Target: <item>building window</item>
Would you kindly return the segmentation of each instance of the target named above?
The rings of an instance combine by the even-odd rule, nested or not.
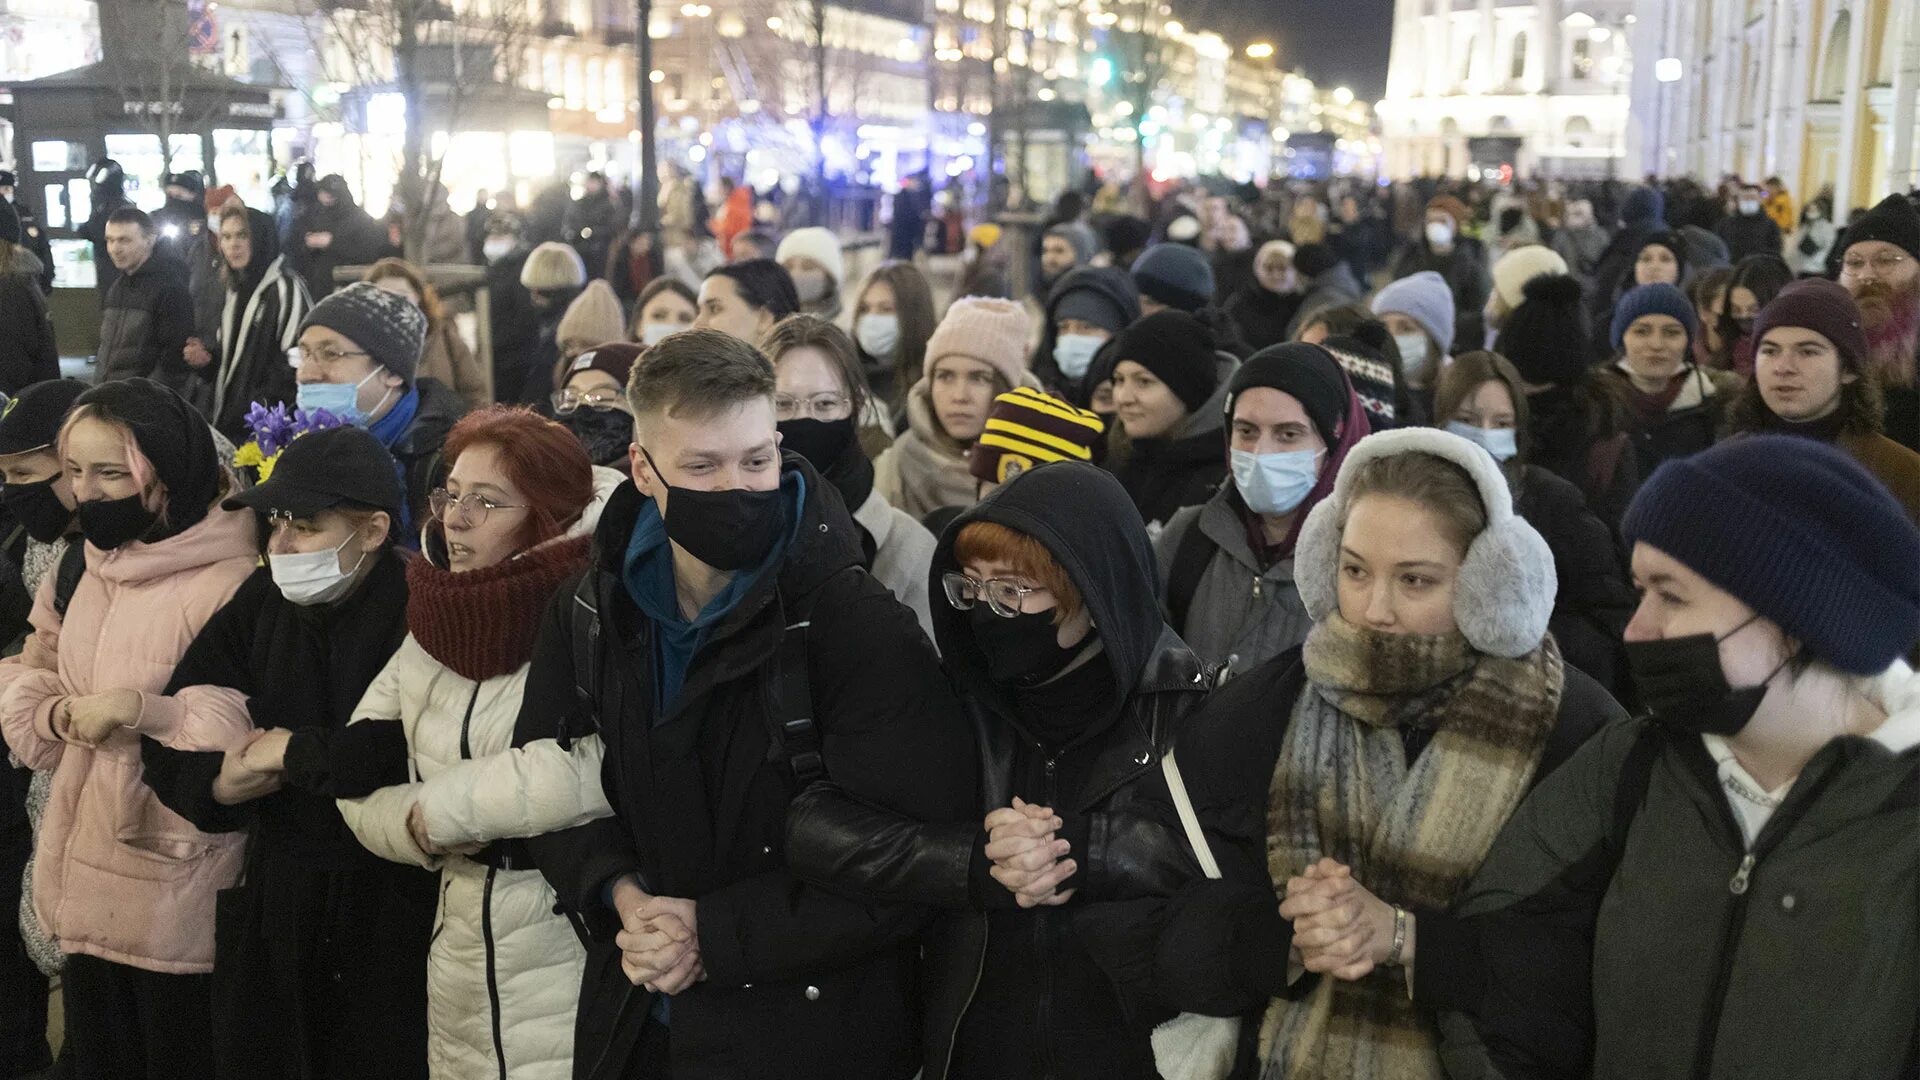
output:
[[[1528,37],[1526,31],[1519,31],[1512,40],[1509,79],[1518,83],[1524,79],[1526,72]]]
[[[1593,52],[1593,42],[1583,34],[1574,40],[1572,46],[1570,77],[1577,80],[1586,80],[1591,78],[1595,63]]]
[[[1838,101],[1844,94],[1851,30],[1850,12],[1842,11],[1835,19],[1827,40],[1827,45],[1819,74],[1817,100]]]
[[[1569,119],[1565,126],[1565,140],[1568,146],[1576,149],[1586,147],[1592,134],[1593,130],[1591,122],[1585,116],[1576,116]]]

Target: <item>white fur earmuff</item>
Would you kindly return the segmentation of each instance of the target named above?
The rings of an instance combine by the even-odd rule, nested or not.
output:
[[[1538,648],[1545,635],[1557,592],[1557,576],[1551,551],[1536,529],[1513,512],[1511,493],[1497,463],[1482,447],[1439,429],[1410,428],[1372,434],[1355,445],[1343,461],[1332,494],[1311,510],[1296,542],[1295,582],[1308,615],[1317,621],[1338,608],[1337,581],[1342,524],[1348,512],[1352,477],[1368,461],[1408,453],[1426,453],[1463,467],[1479,489],[1489,525],[1469,546],[1457,582],[1453,606],[1456,623],[1472,647],[1486,654],[1511,658],[1523,656]]]

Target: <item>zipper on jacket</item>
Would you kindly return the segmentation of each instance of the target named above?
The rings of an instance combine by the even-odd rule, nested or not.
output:
[[[1255,600],[1261,599],[1263,594],[1263,581],[1262,576],[1258,573],[1253,574],[1253,582],[1252,595]]]
[[[499,1080],[508,1080],[508,1067],[505,1059],[497,965],[491,908],[493,886],[497,870],[492,867],[488,867],[483,886],[482,925],[485,960],[485,975],[490,1007],[491,1037],[498,1067]]]
[[[460,756],[462,760],[470,760],[473,756],[470,743],[470,730],[471,722],[477,701],[480,683],[476,681],[468,703],[461,724],[459,745],[460,749]]]

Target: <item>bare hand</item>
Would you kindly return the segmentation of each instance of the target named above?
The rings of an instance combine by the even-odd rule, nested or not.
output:
[[[438,856],[446,854],[445,849],[434,843],[428,833],[421,804],[416,801],[410,807],[406,821],[408,832],[416,846],[423,852],[431,856]]]
[[[324,250],[329,249],[333,238],[330,232],[320,231],[308,233],[306,237],[306,242],[309,248],[316,250]]]
[[[282,728],[271,728],[258,731],[245,749],[247,768],[260,772],[282,772],[285,768],[285,754],[292,734],[291,730]]]
[[[131,726],[139,720],[142,704],[139,692],[123,688],[67,699],[69,741],[91,747],[98,746],[118,730]]]
[[[1011,807],[994,810],[984,822],[988,838],[984,853],[994,864],[990,874],[1013,894],[1019,907],[1027,908],[1065,904],[1074,891],[1055,891],[1079,869],[1076,862],[1069,857],[1070,843],[1053,835],[1064,823],[1049,808],[1027,803],[1016,797]]]
[[[279,773],[256,770],[247,765],[246,756],[249,749],[265,732],[255,731],[247,747],[238,747],[227,750],[223,756],[222,767],[213,784],[212,794],[216,802],[230,806],[248,802],[280,790],[283,781]]]
[[[187,339],[183,353],[185,362],[191,367],[200,368],[207,366],[212,362],[212,356],[201,340],[196,337],[191,337]]]
[[[1307,871],[1307,876],[1289,880],[1288,899],[1282,906],[1281,915],[1294,921],[1294,942],[1305,969],[1349,981],[1361,979],[1385,962],[1391,950],[1395,917],[1394,909],[1351,878],[1351,869],[1331,860],[1323,860]],[[1403,950],[1403,960],[1411,960],[1411,955]]]

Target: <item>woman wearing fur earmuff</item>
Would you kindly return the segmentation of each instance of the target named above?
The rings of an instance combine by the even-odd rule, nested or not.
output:
[[[1151,954],[1153,993],[1167,1008],[1244,1018],[1236,1075],[1275,1078],[1441,1077],[1435,996],[1455,970],[1450,909],[1523,796],[1601,726],[1625,714],[1606,692],[1563,660],[1547,629],[1557,582],[1551,553],[1539,534],[1516,514],[1496,461],[1477,445],[1442,431],[1409,429],[1376,434],[1360,442],[1342,463],[1333,494],[1312,510],[1298,542],[1295,578],[1313,626],[1304,644],[1225,684],[1179,736],[1175,754],[1224,878],[1191,883],[1165,903]]]

